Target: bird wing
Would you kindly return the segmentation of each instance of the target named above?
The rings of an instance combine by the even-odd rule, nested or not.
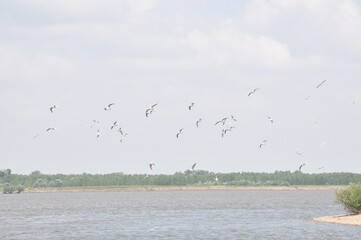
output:
[[[301,164],[299,168],[299,171],[301,171],[302,167],[306,164]]]
[[[316,88],[318,88],[323,85],[326,81],[327,80],[323,80]]]
[[[154,103],[151,107],[152,109],[159,104],[157,102],[155,105]]]
[[[195,167],[197,163],[196,163],[192,165],[191,169],[194,170]]]
[[[116,103],[111,103],[108,105],[108,109],[109,108]]]

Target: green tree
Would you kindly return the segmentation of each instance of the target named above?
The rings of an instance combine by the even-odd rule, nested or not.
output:
[[[343,204],[347,210],[348,210],[354,213],[361,213],[361,184],[351,184],[346,188],[344,189],[337,192],[336,191],[337,200]]]

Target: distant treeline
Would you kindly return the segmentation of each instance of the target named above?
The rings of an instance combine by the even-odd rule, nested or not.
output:
[[[203,170],[179,172],[170,175],[162,174],[149,175],[145,174],[128,174],[120,173],[98,174],[71,174],[67,175],[63,174],[44,174],[39,171],[35,171],[28,175],[12,174],[10,169],[0,170],[0,187],[6,185],[30,187],[36,188],[47,187],[80,187],[103,186],[173,186],[200,185],[219,185],[242,186],[281,186],[304,185],[347,185],[351,183],[361,183],[361,174],[351,173],[319,173],[315,174],[303,173],[299,171],[292,172],[288,171],[276,171],[273,173],[237,172],[233,173],[216,173]]]

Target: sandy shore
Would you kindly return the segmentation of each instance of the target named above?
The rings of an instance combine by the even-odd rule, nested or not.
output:
[[[313,219],[314,221],[330,223],[345,224],[350,225],[361,226],[361,214],[350,214],[348,215],[342,215],[330,216],[315,218]]]
[[[130,191],[163,191],[186,190],[190,191],[195,190],[338,190],[344,187],[340,186],[294,186],[290,187],[276,186],[264,186],[250,187],[228,186],[167,186],[163,187],[155,186],[149,186],[145,187],[99,187],[69,188],[29,188],[25,189],[24,193],[31,193],[54,192],[107,192]]]

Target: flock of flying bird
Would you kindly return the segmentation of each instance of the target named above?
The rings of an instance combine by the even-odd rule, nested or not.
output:
[[[225,126],[227,121],[231,121],[234,122],[238,120],[232,115],[231,116],[223,118],[215,122],[214,126],[220,125]],[[158,103],[155,103],[145,110],[145,117],[149,117],[153,114]],[[229,132],[236,128],[235,126],[231,126],[227,127],[223,127],[221,131],[221,136],[222,138]],[[119,126],[118,131],[122,136],[119,142],[123,142],[124,139],[128,134],[124,132],[122,128]],[[111,103],[104,107],[104,111],[110,111],[115,104],[116,103]],[[183,132],[184,128],[179,129],[175,135],[178,139]],[[256,88],[248,93],[248,97],[257,92],[261,88]],[[49,109],[52,115],[57,107],[54,103]],[[111,131],[118,126],[118,121],[115,121],[110,127]],[[265,139],[259,144],[259,148],[261,148],[267,144],[267,139]],[[202,122],[202,118],[199,118],[195,123],[196,127],[198,128]],[[195,163],[187,170],[191,172],[195,171],[195,167],[198,163]],[[150,162],[149,165],[150,170],[153,170],[153,167],[158,165],[154,162]],[[193,101],[188,107],[190,112],[196,105]],[[58,130],[54,127],[50,127],[46,129],[46,132]],[[322,86],[326,81],[326,80],[321,81],[316,87],[316,89]],[[299,172],[307,163],[302,163],[298,168]],[[299,146],[296,152],[301,157],[302,153]],[[96,137],[99,138],[101,134],[99,128],[96,133]],[[269,115],[267,118],[270,123],[273,123],[274,121]],[[95,124],[99,124],[100,122],[94,119],[92,120]],[[323,147],[325,143],[324,141],[319,148]],[[38,134],[33,137],[36,138],[41,134]],[[303,100],[309,99],[311,97],[309,96]],[[93,128],[92,124],[87,126]],[[216,177],[214,180],[219,181]],[[317,169],[322,169],[322,167]]]

